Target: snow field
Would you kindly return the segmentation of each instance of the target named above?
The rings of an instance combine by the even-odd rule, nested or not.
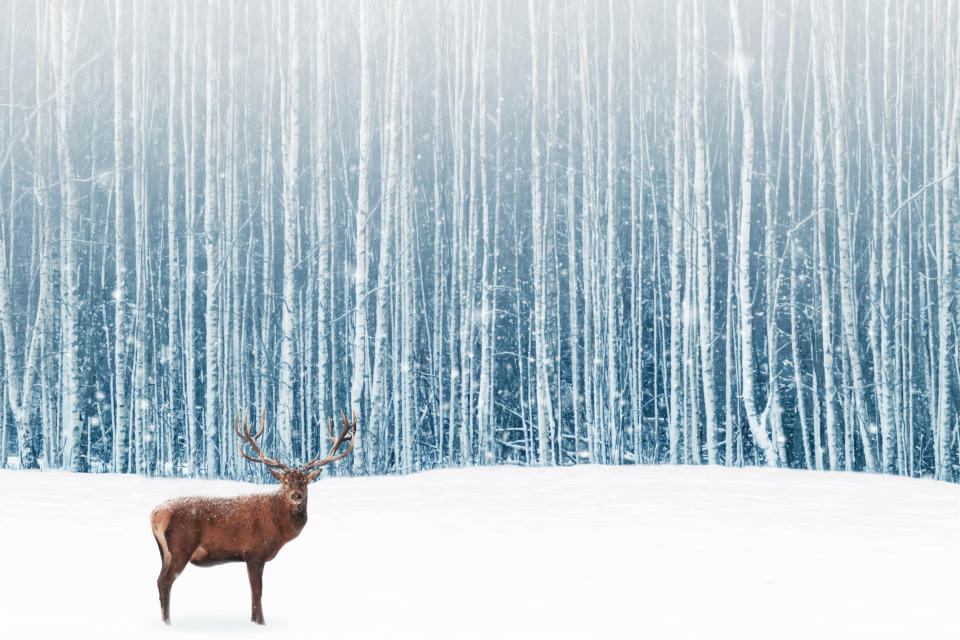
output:
[[[303,533],[265,567],[263,600],[266,628],[249,623],[249,587],[242,563],[204,569],[189,565],[172,587],[172,627],[161,624],[156,583],[161,561],[147,521],[151,508],[166,498],[191,494],[226,495],[272,488],[223,481],[148,479],[132,476],[0,471],[0,624],[5,638],[81,637],[118,638],[284,637],[305,632],[319,638],[615,638],[856,638],[951,637],[959,628],[954,613],[960,590],[960,485],[873,475],[707,467],[583,467],[546,469],[478,468],[428,472],[404,477],[324,478],[311,486],[309,521]]]

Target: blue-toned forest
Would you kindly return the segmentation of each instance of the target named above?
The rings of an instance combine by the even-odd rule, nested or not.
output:
[[[960,6],[952,0],[854,2],[781,0],[372,2],[3,1],[0,34],[0,465],[171,475],[245,477],[262,472],[240,458],[232,423],[238,410],[266,411],[265,450],[285,461],[306,461],[327,444],[327,419],[355,413],[361,427],[343,473],[372,474],[471,464],[682,463],[859,470],[956,480],[960,354],[957,329],[960,119]]]

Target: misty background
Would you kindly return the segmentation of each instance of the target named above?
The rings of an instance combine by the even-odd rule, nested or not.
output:
[[[354,454],[337,473],[388,473],[464,464],[701,463],[859,470],[956,480],[959,349],[955,319],[960,121],[960,6],[951,0],[822,1],[575,1],[141,2],[1,0],[0,13],[0,465],[167,475],[263,477],[238,455],[232,420],[241,408],[266,409],[265,453],[300,462],[327,446],[327,417],[356,412],[360,425]]]

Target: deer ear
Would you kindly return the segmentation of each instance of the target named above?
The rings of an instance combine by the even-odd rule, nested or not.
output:
[[[278,480],[282,482],[283,480],[283,474],[279,471],[273,468],[269,467],[268,466],[268,471]]]
[[[307,482],[311,482],[318,478],[321,474],[324,468],[319,468],[307,474]]]

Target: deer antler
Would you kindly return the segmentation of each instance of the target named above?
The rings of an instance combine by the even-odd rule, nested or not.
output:
[[[344,427],[337,438],[333,437],[332,419],[328,419],[328,433],[332,445],[326,456],[319,460],[320,452],[309,462],[301,468],[307,470],[318,467],[321,467],[347,456],[352,450],[354,443],[353,439],[356,431],[356,421],[357,417],[355,413],[352,415],[353,420],[350,424],[341,410]],[[345,441],[349,441],[349,446],[343,453],[337,454],[337,451]]]
[[[237,436],[241,438],[241,442],[238,443],[238,448],[242,456],[250,461],[262,463],[268,467],[285,470],[290,468],[288,466],[274,459],[264,457],[264,456],[256,441],[263,433],[265,428],[265,408],[261,414],[261,425],[259,431],[252,435],[247,425],[247,411],[244,411],[242,433],[238,426],[239,413],[235,415],[234,430]],[[244,451],[243,442],[248,444],[258,456],[253,458]],[[255,427],[256,420],[254,415],[254,419],[251,424]]]

